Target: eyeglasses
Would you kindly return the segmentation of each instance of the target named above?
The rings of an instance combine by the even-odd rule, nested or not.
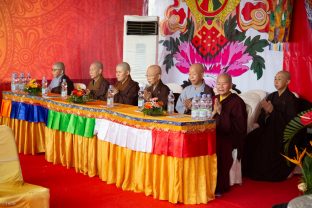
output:
[[[154,75],[146,75],[148,74],[144,75],[148,78],[149,77],[155,77],[160,74],[158,73]]]
[[[52,68],[52,71],[61,70],[61,69],[56,68]]]

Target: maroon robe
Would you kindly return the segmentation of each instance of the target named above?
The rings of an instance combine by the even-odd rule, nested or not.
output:
[[[118,81],[115,85],[119,92],[114,96],[114,102],[119,103],[133,105],[137,105],[138,103],[138,96],[139,86],[137,82],[133,81],[131,77],[129,76],[127,80],[123,83],[119,82]]]
[[[247,115],[246,106],[243,100],[236,94],[233,93],[221,101],[221,105],[222,107],[220,116],[219,114],[215,114],[216,124],[216,136],[217,158],[217,167],[218,172],[217,177],[217,185],[216,192],[220,193],[228,191],[230,186],[229,176],[229,172],[233,162],[232,153],[233,149],[237,148],[238,152],[238,160],[241,157],[243,149],[243,142],[247,132]],[[220,102],[220,95],[215,96]]]
[[[109,82],[102,76],[100,76],[98,80],[96,82],[93,80],[91,80],[87,87],[90,91],[90,96],[92,99],[96,99],[105,100],[106,98],[106,94],[109,87]]]
[[[247,135],[243,162],[243,174],[256,180],[277,181],[285,180],[292,171],[292,167],[288,165],[286,160],[282,155],[284,149],[283,134],[285,127],[289,121],[297,115],[298,111],[298,99],[287,88],[279,97],[278,92],[271,93],[266,99],[271,102],[273,106],[273,110],[268,116],[263,109],[257,121],[260,127],[254,130]]]
[[[170,92],[170,90],[168,86],[166,85],[160,80],[154,90],[153,88],[155,87],[151,86],[147,88],[146,87],[146,91],[151,93],[151,98],[153,98],[157,97],[159,101],[162,101],[163,103],[163,108],[166,109],[167,109],[167,106],[168,96]]]

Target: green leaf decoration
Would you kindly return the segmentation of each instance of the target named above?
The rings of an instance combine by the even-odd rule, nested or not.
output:
[[[167,67],[165,68],[167,73],[168,73],[170,68],[173,66],[174,66],[173,57],[174,54],[167,54],[165,57],[163,64],[164,65]]]
[[[262,77],[263,73],[263,71],[265,68],[265,61],[262,57],[258,55],[254,55],[253,57],[253,61],[251,65],[250,70],[252,70],[257,76],[257,80],[258,80]]]
[[[185,33],[181,33],[179,38],[181,42],[191,42],[192,39],[194,35],[194,24],[192,19],[187,19],[187,31]]]
[[[290,143],[293,138],[301,129],[305,128],[305,127],[301,122],[300,117],[306,113],[312,111],[312,107],[311,109],[304,111],[300,113],[287,124],[284,131],[284,136],[283,136],[285,144],[284,145],[284,153],[287,154],[288,154],[289,148]]]
[[[244,44],[247,48],[246,51],[252,56],[256,55],[257,52],[263,52],[265,47],[269,45],[269,42],[267,40],[263,39],[260,40],[260,35],[258,35],[253,38],[249,37],[248,37]]]
[[[305,182],[307,187],[307,192],[306,190],[305,194],[312,194],[312,158],[306,155],[303,161],[302,173],[304,181]]]
[[[238,30],[236,29],[237,25],[236,19],[236,15],[232,16],[234,17],[230,16],[225,22],[224,25],[224,29],[225,37],[230,41],[243,41],[246,37],[246,33]]]

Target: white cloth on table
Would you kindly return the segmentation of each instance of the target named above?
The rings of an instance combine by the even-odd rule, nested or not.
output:
[[[151,153],[152,151],[152,131],[148,129],[140,129],[121,124],[117,123],[104,119],[96,119],[96,122],[94,132],[97,136],[99,140],[106,141],[117,145],[123,147],[136,151]]]

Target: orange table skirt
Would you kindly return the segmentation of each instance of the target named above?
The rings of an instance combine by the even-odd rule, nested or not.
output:
[[[146,195],[152,195],[155,199],[166,200],[172,203],[176,203],[180,202],[186,204],[193,204],[206,203],[214,198],[214,193],[216,185],[217,167],[216,154],[204,156],[185,158],[180,158],[133,151],[123,147],[118,146],[108,142],[98,140],[97,149],[97,156],[99,176],[102,180],[110,184],[115,183],[117,187],[120,187],[124,190],[130,190],[136,192],[142,192]]]
[[[45,124],[43,123],[37,123],[25,121],[23,120],[13,119],[6,117],[2,117],[1,122],[2,125],[6,125],[10,127],[13,131],[15,136],[18,150],[19,153],[36,155],[36,153],[45,152]]]
[[[88,138],[73,134],[59,131],[55,130],[45,127],[46,155],[45,153],[46,160],[55,164],[61,164],[67,168],[74,167],[76,171],[82,173],[91,177],[97,175],[97,141],[98,141],[96,137]]]

